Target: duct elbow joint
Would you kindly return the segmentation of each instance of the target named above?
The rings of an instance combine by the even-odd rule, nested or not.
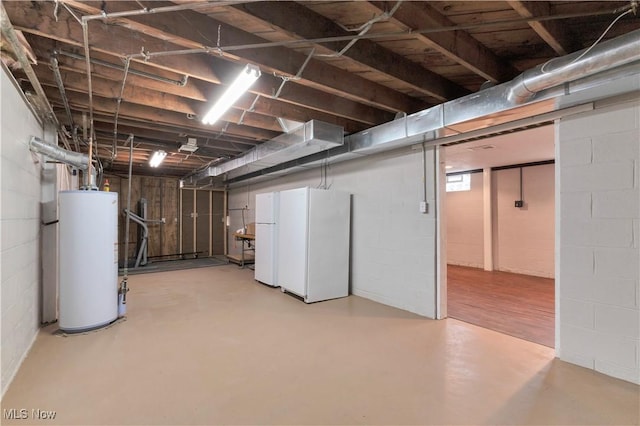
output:
[[[508,90],[506,92],[506,97],[508,102],[513,105],[520,105],[525,103],[533,97],[535,93],[527,88],[525,74],[521,74],[513,80],[509,86]]]

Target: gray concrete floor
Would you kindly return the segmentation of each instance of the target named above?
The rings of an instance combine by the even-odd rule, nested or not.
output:
[[[639,424],[639,387],[554,359],[553,349],[454,320],[433,321],[354,296],[310,305],[253,281],[253,271],[232,265],[218,267],[131,276],[127,320],[98,331],[67,337],[54,334],[55,326],[43,329],[2,402],[2,408],[28,409],[29,420],[3,420],[3,424],[434,424]],[[56,411],[55,420],[35,421],[32,409]]]

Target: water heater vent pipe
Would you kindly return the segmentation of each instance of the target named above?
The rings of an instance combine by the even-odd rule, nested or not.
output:
[[[97,189],[96,182],[96,170],[94,166],[91,166],[91,170],[87,173],[89,161],[88,155],[77,152],[67,150],[61,147],[46,142],[35,136],[30,139],[29,148],[31,151],[39,153],[56,160],[84,171],[84,189]]]

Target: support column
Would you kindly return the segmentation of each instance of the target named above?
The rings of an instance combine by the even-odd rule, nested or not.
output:
[[[483,171],[483,218],[484,262],[484,271],[493,271],[493,232],[492,201],[492,173],[490,168],[485,168]]]
[[[446,175],[445,164],[446,160],[444,147],[435,147],[433,155],[434,157],[434,166],[433,170],[434,176],[435,217],[436,221],[435,228],[436,232],[435,239],[435,247],[436,259],[435,263],[436,281],[435,285],[436,291],[436,319],[443,319],[448,316],[447,307],[447,272],[446,253],[447,249],[446,232],[446,206],[445,202],[446,192]]]

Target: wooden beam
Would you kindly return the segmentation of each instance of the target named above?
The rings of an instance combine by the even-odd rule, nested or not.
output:
[[[253,107],[252,111],[259,114],[305,122],[314,119],[342,126],[349,133],[360,131],[371,125],[391,120],[393,116],[389,113],[344,99],[334,100],[327,94],[318,90],[292,83],[287,83],[287,89],[282,92],[280,98],[272,98],[275,89],[281,82],[272,76],[263,75],[258,83],[250,92],[255,96],[244,96],[233,107],[244,110],[250,110],[256,95],[260,95],[260,99]],[[185,87],[179,87],[171,84],[155,83],[151,80],[131,75],[127,77],[127,82],[135,86],[142,86],[198,101],[211,102],[217,95],[222,93],[223,86],[196,79],[190,79]],[[71,70],[84,73],[84,62],[78,61],[74,64],[65,58],[61,58],[61,66]],[[109,74],[105,68],[96,66],[96,77],[112,79],[117,76],[117,81],[121,82],[122,73]],[[212,64],[218,71],[224,70],[222,74],[227,75],[227,63],[222,65],[216,62]],[[316,110],[300,104],[300,100],[315,107]]]
[[[466,95],[469,91],[390,50],[386,49],[370,40],[363,39],[359,41],[346,52],[343,57],[351,59],[391,78],[403,81],[413,89],[436,99],[441,102]],[[234,10],[259,19],[299,39],[309,39],[333,36],[348,36],[354,34],[342,29],[339,25],[299,3],[291,2],[279,2],[277,9],[272,3],[254,2],[231,6]],[[336,42],[323,45],[335,52],[339,52],[347,44],[343,42]]]
[[[34,34],[59,41],[79,47],[83,47],[83,37],[81,25],[63,9],[59,10],[58,21],[54,17],[54,3],[46,2],[31,3],[23,2],[2,2],[15,28],[29,34]],[[106,25],[99,22],[91,22],[89,26],[89,42],[92,51],[108,53],[122,57],[131,54],[138,54],[142,48],[148,51],[163,51],[177,49],[177,45],[144,36],[134,31],[119,27]],[[207,60],[206,55],[192,55],[187,62],[184,57],[174,56],[168,56],[154,59],[153,64],[156,66],[216,83],[221,83]]]
[[[565,27],[562,26],[560,22],[551,20],[552,21],[528,21],[529,26],[559,55],[565,55],[573,51],[575,47]],[[521,16],[525,18],[530,18],[542,16],[549,16],[553,14],[549,2],[545,1],[532,1],[508,0],[507,3]]]
[[[179,151],[179,145],[175,141],[161,140],[150,137],[145,134],[139,132],[135,133],[134,146],[136,150],[144,149],[149,150],[164,150],[170,153],[182,153],[186,155],[191,153],[187,151]],[[200,146],[196,152],[199,157],[213,159],[226,158],[230,158],[229,152],[213,149],[209,147]],[[95,127],[96,135],[99,141],[105,140],[112,141],[113,139],[112,132],[103,125]],[[129,134],[123,134],[118,137],[118,150],[122,149],[128,151],[125,147],[125,142]],[[108,144],[101,143],[100,146]],[[111,150],[113,145],[110,144]]]
[[[193,171],[195,171],[206,164],[203,164],[198,167],[184,168],[186,167],[174,167],[162,165],[161,167],[155,168],[144,167],[146,163],[142,164],[138,164],[138,168],[135,169],[134,175],[139,176],[147,176],[172,178],[181,178]],[[126,177],[128,172],[128,163],[114,163],[108,169],[104,170],[112,175]]]
[[[207,154],[196,151],[195,153],[181,152],[175,149],[171,150],[161,144],[148,143],[145,141],[138,140],[135,144],[133,151],[133,161],[135,166],[142,167],[148,167],[148,161],[154,151],[161,150],[167,151],[167,156],[163,162],[163,167],[168,166],[180,167],[185,174],[192,170],[200,167],[213,161],[220,160],[221,156]],[[115,159],[112,159],[113,155],[113,149],[112,145],[101,144],[98,151],[103,163],[118,164],[116,163],[128,164],[129,158],[129,147],[122,144],[118,145]],[[109,165],[104,168],[110,170]]]
[[[187,118],[185,114],[140,105],[128,104],[122,104],[120,107],[120,114],[123,118],[130,117],[157,123],[168,123],[172,125],[183,127],[187,133],[188,129],[198,129],[207,132],[213,137],[222,132],[252,140],[259,141],[270,140],[281,133],[230,123],[217,123],[213,125],[204,125],[200,121]],[[100,112],[114,114],[116,103],[115,99],[94,96],[94,110]],[[71,107],[81,109],[86,108],[87,101],[85,95],[69,91],[67,94]],[[50,99],[60,101],[60,95],[58,89],[53,87],[49,87],[44,89]]]
[[[137,143],[143,140],[147,143],[150,141],[156,142],[172,149],[177,150],[179,146],[187,142],[187,137],[181,137],[173,133],[152,129],[141,129],[143,128],[127,125],[118,125],[118,139],[124,140],[130,134],[134,134],[134,138]],[[228,155],[231,153],[237,153],[241,151],[237,148],[229,147],[204,146],[202,137],[198,140],[200,142],[198,151],[202,153],[215,151],[218,155],[222,150]],[[112,134],[113,130],[113,123],[106,121],[100,120],[95,123],[95,128],[99,131]]]
[[[375,123],[365,123],[333,114],[304,107],[300,105],[260,95],[259,100],[253,105],[253,98],[249,96],[242,97],[233,107],[248,111],[253,106],[253,112],[277,118],[277,117],[304,122],[314,119],[342,126],[348,134],[362,130]],[[219,86],[198,79],[190,78],[184,86],[166,83],[135,75],[130,73],[127,77],[127,85],[142,87],[152,90],[202,102],[210,102],[210,99],[214,99],[213,94],[220,91]],[[29,35],[29,42],[40,61],[46,62],[52,51],[61,48],[52,40],[33,35]],[[107,66],[92,65],[93,78],[113,81],[122,84],[123,72]],[[86,74],[86,66],[84,61],[58,54],[58,59],[60,70]],[[91,56],[103,61],[118,65],[119,60],[112,56],[98,53]],[[310,92],[315,91],[315,89],[298,86],[304,90]],[[380,120],[387,121],[393,117],[385,117],[381,116]],[[312,94],[308,94],[307,98],[318,98]],[[142,65],[135,63],[134,68]],[[161,71],[158,69],[150,71]]]
[[[223,149],[227,151],[243,152],[250,148],[259,144],[259,141],[248,139],[244,139],[240,137],[228,134],[223,134],[219,133],[212,136],[211,133],[198,129],[190,128],[186,129],[182,127],[172,127],[171,125],[163,124],[150,123],[146,121],[132,117],[127,117],[119,120],[119,124],[125,125],[140,129],[161,130],[167,132],[173,132],[177,138],[185,137],[179,135],[185,135],[202,139],[212,144],[210,146],[217,149]],[[98,113],[99,120],[113,124],[113,117]],[[215,141],[215,143],[210,142]]]
[[[198,12],[185,10],[181,12],[153,14],[116,19],[109,22],[163,40],[170,40],[172,44],[188,48],[197,48],[214,45],[211,38],[206,37],[202,34],[220,26],[220,46],[242,45],[264,43],[265,39],[218,21]],[[310,59],[298,83],[303,84],[379,108],[394,112],[400,111],[414,112],[427,107],[424,103],[392,89],[330,65],[316,59]],[[307,55],[282,47],[271,47],[225,52],[224,56],[239,61],[256,63],[266,70],[291,76],[297,74],[307,59]],[[64,0],[67,4],[86,13],[100,14],[99,3],[70,0]],[[116,12],[122,10],[129,10],[129,5],[116,2],[109,2],[109,12]],[[173,3],[154,1],[154,7],[159,7]]]
[[[205,103],[185,99],[178,96],[164,93],[129,84],[125,86],[122,99],[124,103],[128,103],[191,115],[197,120],[205,114],[209,106]],[[223,114],[220,120],[232,123],[237,123],[242,119],[245,125],[281,133],[281,128],[274,118],[251,112],[244,112],[238,109],[231,108]],[[105,98],[118,99],[122,85],[108,80],[93,78],[92,83],[93,95]],[[78,73],[67,71],[60,72],[66,90],[86,94],[87,90],[86,77]],[[34,67],[42,84],[56,87],[53,74],[46,65],[41,64]]]
[[[268,109],[287,111],[282,117],[300,121],[307,121],[312,118],[340,125],[344,124],[345,129],[350,132],[359,131],[364,127],[355,122],[370,125],[379,124],[393,119],[393,114],[367,105],[343,98],[338,98],[320,90],[298,84],[293,81],[286,83],[278,98],[273,100],[273,95],[277,92],[283,80],[264,73],[257,83],[251,89],[252,93],[261,95],[264,100],[277,103]],[[46,39],[46,34],[32,34],[28,36],[29,42],[33,44],[40,60],[48,61],[51,54],[55,49],[68,50],[78,50],[77,44],[74,40]],[[199,100],[211,98],[210,93],[213,86],[207,86],[208,80],[199,75],[194,75],[202,81],[190,79],[183,95],[179,87],[167,87],[166,92]],[[238,70],[237,65],[216,57],[207,57],[210,66],[226,81],[232,81]],[[121,81],[122,74],[117,71],[94,66],[98,76]],[[111,51],[105,53],[104,49],[100,52],[91,52],[99,59],[111,62],[121,62],[119,54]],[[85,61],[75,61],[60,55],[60,63],[86,73]],[[161,87],[146,78],[140,84],[156,89]],[[120,29],[113,26],[110,35],[114,38],[127,36],[119,33]],[[173,71],[185,72],[185,61],[181,61],[181,68]],[[134,64],[135,67],[148,66],[154,62],[145,64]],[[288,111],[285,104],[294,104],[293,108]],[[96,27],[92,33],[103,31],[103,28]],[[331,121],[330,116],[338,117]],[[263,107],[269,105],[262,102]],[[321,114],[313,114],[317,110]]]
[[[191,77],[183,87],[175,84],[165,83],[130,73],[127,76],[127,85],[143,87],[152,90],[203,102],[207,102],[207,98],[202,88],[197,84],[202,82]],[[100,79],[112,81],[122,84],[123,72],[112,68],[98,65],[92,65],[92,76]],[[59,65],[62,70],[84,73],[86,77],[86,67],[84,61],[67,57],[60,55],[58,58]],[[42,58],[47,56],[38,56]]]
[[[203,146],[195,153],[182,152],[178,151],[178,144],[174,142],[165,143],[150,139],[140,133],[136,128],[136,136],[134,140],[133,157],[134,175],[148,168],[148,160],[151,152],[160,149],[167,151],[168,155],[162,167],[162,174],[170,170],[180,176],[184,175],[220,158],[230,158],[229,153],[210,146]],[[129,158],[129,147],[124,147],[124,142],[129,133],[124,133],[118,139],[118,150],[116,158],[112,160],[112,124],[97,120],[96,127],[97,140],[102,142],[95,146],[96,151],[104,163],[106,171],[112,171],[120,167],[127,171]],[[86,152],[87,146],[81,146],[81,152]]]
[[[147,170],[151,173],[155,173],[164,174],[171,170],[179,176],[183,176],[194,170],[198,169],[218,159],[217,157],[210,157],[181,152],[168,152],[161,166],[156,169],[150,167],[148,163],[153,151],[152,149],[138,148],[134,148],[133,158],[134,174],[139,174],[140,171]],[[111,164],[104,168],[108,171],[120,170],[124,166],[124,171],[128,170],[129,156],[129,149],[119,149],[115,160],[111,160],[111,147],[103,146],[99,150],[99,154],[103,161]]]
[[[315,119],[342,126],[349,133],[362,130],[367,127],[360,123],[290,104],[260,97],[254,105],[255,95],[244,95],[234,106],[222,116],[220,120],[239,124],[242,117],[242,123],[246,125],[278,132],[283,131],[275,118],[279,117],[304,122]],[[127,84],[123,95],[123,101],[197,116],[201,116],[210,103],[200,103],[169,94],[152,90],[132,84]],[[62,69],[61,74],[66,89],[82,93],[86,92],[87,84],[82,71],[74,69]],[[109,84],[109,80],[102,79],[95,74],[93,81],[93,90],[95,95],[110,98],[117,98],[120,93],[120,81],[117,85]],[[50,86],[55,85],[47,65],[37,65],[37,71],[43,83]],[[211,93],[212,99],[217,98],[221,91],[219,87]]]
[[[223,139],[213,139],[210,134],[197,129],[186,129],[150,123],[146,121],[139,121],[129,118],[119,119],[118,131],[123,134],[146,135],[151,138],[168,138],[177,141],[186,141],[186,137],[196,137],[203,146],[216,150],[226,152],[231,155],[243,152],[247,149],[255,146],[258,142],[237,139],[227,136]],[[113,131],[114,116],[99,112],[94,115],[94,122],[105,126]],[[74,119],[79,122],[81,115],[80,113],[74,113]]]
[[[306,122],[314,119],[343,127],[346,133],[353,133],[369,128],[371,123],[367,124],[343,117],[308,108],[303,105],[299,105],[268,98],[261,96],[254,104],[255,96],[245,96],[236,103],[237,107],[247,110],[249,110],[253,104],[253,111],[257,113],[301,122]]]
[[[415,34],[414,37],[436,50],[448,58],[462,65],[471,71],[490,81],[498,83],[509,80],[520,73],[509,63],[496,56],[493,52],[479,42],[466,32],[462,31],[449,31],[424,34]],[[405,30],[423,29],[430,27],[440,27],[454,25],[451,21],[426,2],[405,1],[397,10],[389,21],[398,25]],[[379,11],[390,10],[396,2],[376,1],[368,2]]]
[[[260,94],[268,98],[280,91],[278,98],[292,104],[314,110],[371,125],[380,124],[392,120],[394,116],[392,113],[361,103],[306,86],[302,86],[293,81],[289,81],[280,89],[282,81],[270,75],[263,74],[260,78],[251,88],[251,93]]]

